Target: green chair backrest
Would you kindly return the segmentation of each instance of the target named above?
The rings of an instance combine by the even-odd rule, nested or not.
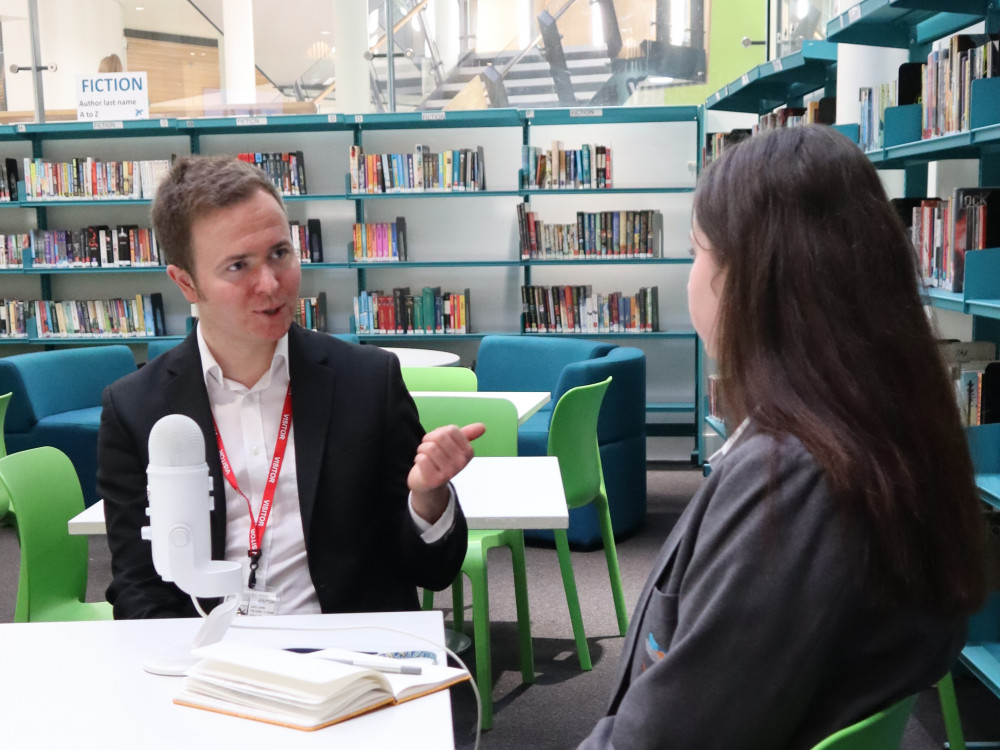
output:
[[[445,425],[461,426],[482,421],[487,427],[485,434],[472,443],[476,456],[517,456],[517,429],[518,423],[516,407],[508,399],[430,395],[414,397],[421,423],[427,432]]]
[[[898,750],[901,744],[906,723],[916,699],[916,694],[903,699],[886,709],[862,720],[833,734],[815,746],[812,750]]]
[[[477,390],[477,376],[470,368],[456,367],[401,367],[402,376],[408,391],[443,391],[464,392]]]
[[[0,457],[6,456],[6,451],[4,433],[4,425],[6,413],[12,395],[12,391],[4,394],[0,395]]]
[[[597,424],[602,402],[612,378],[608,378],[602,382],[570,389],[560,398],[553,411],[548,433],[548,455],[558,457],[568,507],[572,509],[587,504],[604,491],[602,467],[597,437]]]
[[[71,536],[68,532],[67,521],[84,510],[83,496],[75,469],[67,456],[56,448],[46,446],[12,453],[0,460],[0,491],[5,491],[16,514],[21,553],[19,582],[14,617],[14,622],[27,622],[42,619],[47,608],[75,601],[83,602],[86,594],[88,555],[88,545],[86,536]]]

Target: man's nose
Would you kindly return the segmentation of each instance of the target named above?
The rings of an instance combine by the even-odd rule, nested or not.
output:
[[[255,282],[255,288],[258,293],[271,293],[279,287],[277,272],[266,263],[261,265],[256,276]]]

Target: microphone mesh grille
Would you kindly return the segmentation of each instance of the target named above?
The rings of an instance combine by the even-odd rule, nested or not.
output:
[[[185,415],[173,414],[164,417],[157,421],[151,430],[149,437],[149,464],[153,466],[166,467],[195,466],[205,462],[205,444],[203,434],[195,421]]]

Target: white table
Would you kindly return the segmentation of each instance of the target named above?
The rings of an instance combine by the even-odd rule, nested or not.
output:
[[[476,457],[453,480],[469,529],[521,528],[526,529],[568,528],[568,514],[558,461],[555,457]],[[99,501],[68,522],[69,534],[98,535],[106,534],[103,501]]]
[[[518,416],[518,422],[520,426],[551,400],[551,394],[547,392],[510,392],[488,391],[413,391],[410,396],[433,397],[437,396],[452,397],[483,398],[502,398],[513,402],[517,410]]]
[[[400,366],[411,367],[431,367],[454,366],[459,364],[459,355],[449,352],[426,349],[398,347],[379,347],[393,353],[400,361]]]
[[[3,747],[20,750],[71,748],[75,750],[176,750],[180,748],[370,748],[378,750],[455,748],[448,690],[375,712],[311,733],[172,704],[181,678],[150,675],[142,669],[143,659],[174,643],[188,643],[201,623],[193,619],[12,624],[0,624],[0,641],[3,645],[1,694]],[[279,625],[282,631],[230,627],[225,640],[248,641],[281,647],[345,647],[359,650],[436,649],[420,639],[364,626],[389,626],[420,635],[439,646],[443,643],[443,621],[440,611],[420,612],[242,618],[236,622],[250,626]],[[292,632],[293,627],[355,628],[320,632]],[[462,684],[457,690],[472,689]]]

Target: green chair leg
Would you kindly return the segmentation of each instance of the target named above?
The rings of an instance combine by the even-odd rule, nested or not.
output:
[[[607,565],[620,634],[622,636],[626,635],[628,627],[628,615],[623,592],[623,588],[608,504],[606,499],[603,495],[594,500],[597,508]]]
[[[463,575],[460,571],[452,585],[453,613],[453,627],[456,633],[464,633],[465,629],[464,590],[464,582]]]
[[[474,641],[476,668],[476,677],[480,695],[481,711],[481,729],[486,730],[491,729],[493,716],[490,630],[487,570],[485,564],[467,572],[472,585]]]
[[[530,619],[523,533],[517,530],[511,536],[510,544],[514,579],[515,599],[519,638],[519,647],[522,677],[523,682],[530,684],[534,682],[534,670],[533,647],[530,626]]]
[[[555,529],[554,534],[560,567],[573,631],[581,667],[585,671],[592,670],[592,664],[583,626],[579,603],[566,532],[562,529]]]
[[[967,750],[962,729],[952,675],[949,671],[938,683],[937,687],[940,704],[945,727],[945,732],[951,750]]]
[[[433,609],[434,597],[434,591],[430,589],[424,589],[422,599],[422,609],[425,611]]]

